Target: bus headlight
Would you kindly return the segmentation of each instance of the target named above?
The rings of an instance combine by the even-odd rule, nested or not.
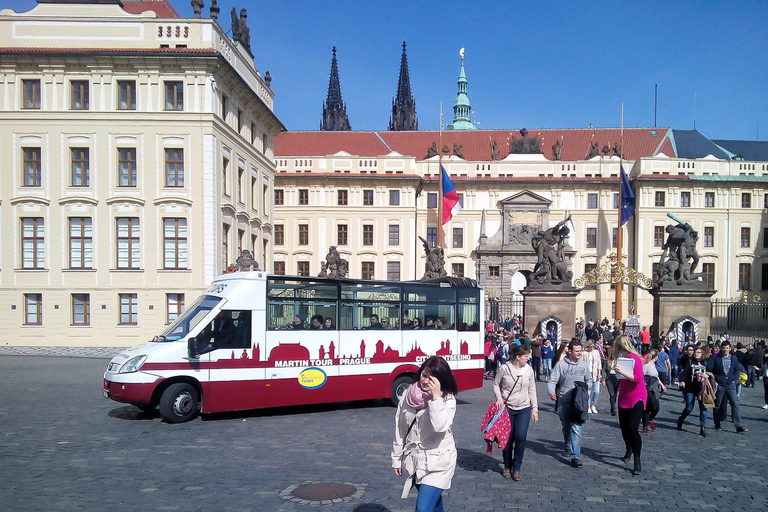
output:
[[[145,355],[141,355],[132,358],[127,361],[123,365],[119,371],[120,374],[127,373],[131,373],[135,372],[139,370],[146,360],[147,356]]]

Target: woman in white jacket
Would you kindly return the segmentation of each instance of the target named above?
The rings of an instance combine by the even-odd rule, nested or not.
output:
[[[456,468],[457,453],[451,429],[456,410],[457,385],[449,366],[443,358],[433,355],[423,363],[417,374],[417,381],[409,387],[398,407],[395,419],[395,437],[391,456],[394,473],[398,476],[406,475],[402,498],[406,498],[414,484],[418,492],[416,512],[443,512],[442,491],[449,488]]]

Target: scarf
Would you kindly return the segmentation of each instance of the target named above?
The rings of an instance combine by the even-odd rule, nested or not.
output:
[[[420,387],[418,382],[417,382],[410,385],[405,395],[406,403],[410,406],[417,410],[425,409],[427,405],[427,401],[433,398],[431,392],[423,391]]]

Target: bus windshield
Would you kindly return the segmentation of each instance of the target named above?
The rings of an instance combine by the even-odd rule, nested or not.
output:
[[[152,341],[157,342],[165,342],[176,341],[185,337],[193,330],[206,315],[222,301],[222,298],[213,296],[202,296],[176,319],[160,336],[156,336]]]

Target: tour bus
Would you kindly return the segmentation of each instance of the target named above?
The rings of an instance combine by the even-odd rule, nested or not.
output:
[[[124,351],[109,362],[103,378],[103,397],[151,411],[158,407],[163,420],[174,423],[190,420],[199,412],[211,413],[297,405],[385,398],[397,403],[425,359],[435,354],[448,361],[461,391],[483,386],[484,346],[480,319],[484,319],[482,290],[472,279],[448,277],[418,282],[399,282],[268,275],[259,271],[223,274],[161,334],[140,348]]]

